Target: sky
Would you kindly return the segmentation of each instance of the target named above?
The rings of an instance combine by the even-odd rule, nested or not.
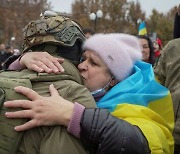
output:
[[[138,0],[140,2],[142,10],[147,13],[146,14],[147,18],[151,13],[152,9],[154,8],[160,12],[165,13],[167,13],[172,7],[177,6],[180,4],[180,0]],[[47,0],[52,4],[54,12],[55,11],[70,13],[71,11],[71,4],[75,1],[73,0]],[[136,2],[137,0],[127,0],[130,1],[134,1]]]

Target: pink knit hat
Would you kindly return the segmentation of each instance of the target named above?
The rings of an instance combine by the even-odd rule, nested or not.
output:
[[[87,39],[84,44],[83,47],[84,50],[90,50],[96,52],[103,60],[115,78],[119,81],[121,81],[128,77],[132,73],[133,67],[136,61],[140,60],[142,57],[141,51],[141,47],[137,38],[134,36],[126,34],[117,33],[114,33],[110,34],[96,34]]]

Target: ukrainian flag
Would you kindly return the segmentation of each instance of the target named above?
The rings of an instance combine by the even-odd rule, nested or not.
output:
[[[134,66],[134,72],[131,76],[124,80],[120,82],[115,86],[102,98],[97,103],[97,107],[101,108],[105,108],[109,110],[113,116],[117,117],[126,121],[140,128],[147,140],[152,154],[158,154],[165,153],[172,154],[174,149],[174,140],[172,136],[172,132],[174,127],[174,120],[173,105],[171,97],[169,90],[160,84],[155,80],[152,66],[150,64],[140,61],[138,61]]]
[[[145,22],[144,21],[140,23],[138,31],[138,35],[147,35],[147,31]]]

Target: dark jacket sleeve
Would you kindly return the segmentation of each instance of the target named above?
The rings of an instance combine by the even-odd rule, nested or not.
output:
[[[81,119],[81,124],[80,122],[81,127],[80,138],[90,151],[90,153],[95,154],[121,154],[119,153],[128,154],[145,154],[150,153],[149,147],[146,139],[138,127],[134,126],[129,123],[125,121],[112,116],[107,110],[103,109],[86,109]]]
[[[2,67],[3,70],[7,70],[10,64],[14,62],[14,61],[20,57],[20,55],[13,55],[9,57],[4,63]]]
[[[179,13],[176,13],[174,22],[174,26],[173,37],[174,39],[179,38],[180,38],[180,15],[177,14]]]

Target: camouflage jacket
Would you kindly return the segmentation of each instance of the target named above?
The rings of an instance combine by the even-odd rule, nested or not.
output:
[[[163,50],[161,56],[157,65],[155,68],[155,74],[157,78],[160,82],[162,84],[169,89],[172,95],[174,109],[175,119],[175,128],[173,134],[175,140],[175,144],[180,145],[180,39],[174,39],[167,44]]]

